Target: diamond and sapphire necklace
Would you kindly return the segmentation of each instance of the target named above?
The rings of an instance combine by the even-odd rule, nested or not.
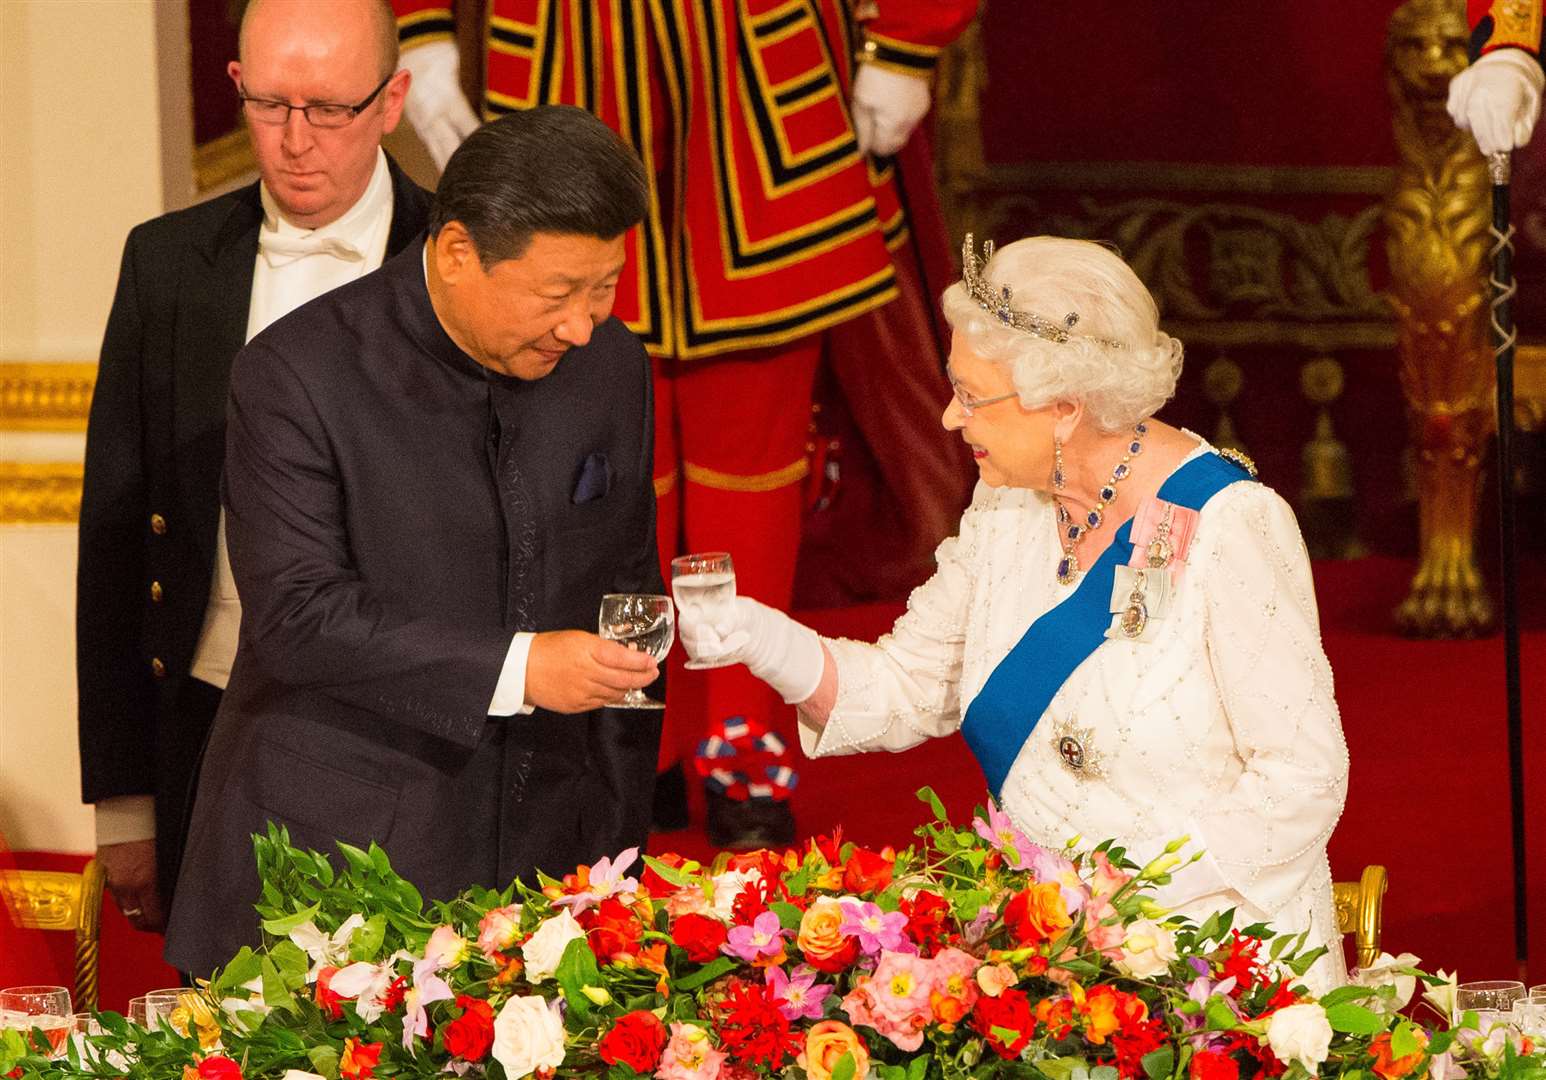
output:
[[[1099,489],[1097,502],[1084,516],[1082,521],[1074,521],[1062,500],[1054,496],[1057,506],[1057,518],[1063,557],[1058,561],[1056,574],[1058,583],[1065,586],[1073,583],[1081,569],[1075,549],[1085,535],[1103,525],[1105,510],[1115,501],[1117,485],[1131,474],[1131,459],[1141,453],[1143,446],[1142,441],[1147,432],[1146,422],[1139,422],[1134,429],[1134,437],[1127,445],[1125,453],[1113,470],[1110,479]]]

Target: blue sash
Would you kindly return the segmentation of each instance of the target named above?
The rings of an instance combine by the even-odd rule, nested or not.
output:
[[[1128,563],[1133,551],[1130,519],[1119,527],[1112,542],[1069,596],[1036,620],[996,668],[967,710],[961,731],[981,766],[996,800],[1014,761],[1058,690],[1074,672],[1105,640],[1116,567]],[[1215,493],[1232,483],[1251,478],[1246,469],[1212,452],[1193,459],[1172,473],[1157,492],[1160,499],[1198,512]]]

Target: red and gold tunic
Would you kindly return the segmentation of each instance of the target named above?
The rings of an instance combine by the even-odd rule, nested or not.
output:
[[[1542,0],[1468,0],[1467,7],[1468,22],[1472,30],[1471,53],[1474,58],[1499,48],[1512,47],[1524,49],[1539,58],[1542,35]]]
[[[858,50],[871,62],[926,77],[941,50],[975,15],[977,0],[884,0],[862,4],[862,29],[848,0],[488,0],[486,117],[550,102],[581,105],[621,133],[640,154],[652,179],[649,216],[629,237],[629,261],[615,309],[655,356],[689,359],[788,343],[880,306],[897,295],[889,251],[905,239],[906,223],[889,164],[878,169],[859,154],[848,111],[848,91]],[[404,47],[452,34],[448,0],[394,0]]]

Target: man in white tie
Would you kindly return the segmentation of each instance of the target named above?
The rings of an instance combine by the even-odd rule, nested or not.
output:
[[[246,188],[139,225],[128,237],[104,342],[88,430],[78,566],[77,661],[83,800],[96,806],[97,855],[116,903],[138,930],[161,931],[182,852],[199,757],[234,660],[241,612],[227,557],[219,492],[229,371],[234,354],[253,336],[306,302],[378,268],[385,259],[421,236],[429,200],[382,152],[379,141],[398,124],[410,76],[397,71],[396,23],[387,0],[253,0],[243,18],[238,59],[228,69],[243,108],[261,180]]]

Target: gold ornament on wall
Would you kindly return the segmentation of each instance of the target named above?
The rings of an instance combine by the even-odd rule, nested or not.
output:
[[[1249,453],[1237,433],[1229,409],[1243,389],[1244,373],[1241,367],[1230,358],[1220,355],[1204,370],[1203,383],[1205,396],[1219,409],[1219,419],[1210,441],[1216,448],[1236,450],[1242,453]]]
[[[1396,314],[1400,377],[1416,451],[1419,498],[1419,565],[1408,596],[1394,614],[1403,631],[1422,636],[1467,636],[1490,628],[1495,610],[1475,561],[1475,538],[1481,461],[1494,427],[1494,375],[1487,335],[1488,178],[1485,164],[1470,135],[1456,128],[1445,107],[1449,80],[1466,66],[1468,29],[1462,4],[1451,0],[1407,0],[1387,24],[1386,72],[1401,163],[1384,218],[1391,278],[1389,301]]]
[[[1306,399],[1319,406],[1314,434],[1302,449],[1302,480],[1299,504],[1299,516],[1311,556],[1318,558],[1353,558],[1366,552],[1357,535],[1357,512],[1351,454],[1346,446],[1335,434],[1330,407],[1342,394],[1346,382],[1342,365],[1333,357],[1325,356],[1309,360],[1301,370],[1301,390]]]

